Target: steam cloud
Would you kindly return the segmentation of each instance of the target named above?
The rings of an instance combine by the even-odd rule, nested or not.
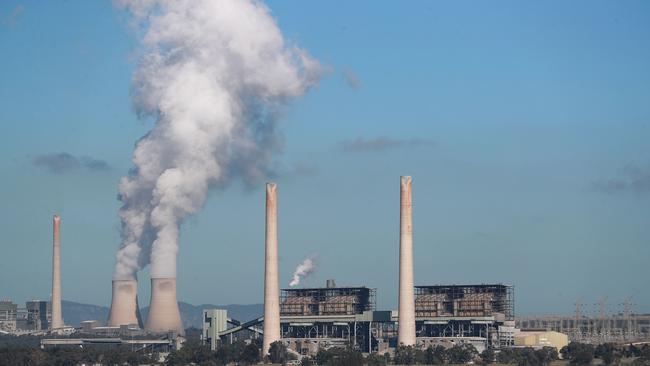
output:
[[[114,279],[132,279],[140,269],[151,263],[151,278],[176,277],[179,226],[185,218],[201,209],[210,187],[227,184],[234,176],[246,181],[262,179],[267,172],[273,155],[279,148],[275,119],[279,107],[292,99],[300,96],[317,83],[322,73],[321,65],[300,48],[287,44],[266,6],[253,0],[116,0],[117,5],[131,13],[141,39],[141,57],[133,79],[133,102],[138,115],[155,119],[153,129],[138,141],[133,156],[134,169],[120,181],[119,190],[122,244],[117,253]]]
[[[288,285],[292,287],[296,286],[300,283],[301,279],[305,278],[311,274],[316,269],[315,257],[311,257],[306,259],[296,267],[291,281]]]

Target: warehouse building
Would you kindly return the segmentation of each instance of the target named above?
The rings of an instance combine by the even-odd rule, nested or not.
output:
[[[531,347],[536,348],[551,347],[555,348],[558,352],[569,343],[568,336],[565,334],[553,331],[523,331],[523,330],[514,335],[515,345],[517,347]]]

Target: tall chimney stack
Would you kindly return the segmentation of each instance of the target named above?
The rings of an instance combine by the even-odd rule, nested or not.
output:
[[[265,277],[264,300],[264,325],[263,346],[262,350],[264,356],[268,354],[271,343],[280,340],[280,320],[279,297],[278,266],[277,214],[277,187],[275,183],[267,183],[266,188],[266,228],[265,251]]]
[[[118,327],[123,325],[136,324],[141,328],[143,327],[138,303],[137,292],[138,285],[136,280],[112,280],[112,299],[108,321],[108,326],[113,327]]]
[[[61,278],[60,255],[60,218],[58,215],[54,215],[53,220],[53,247],[52,270],[52,285],[51,308],[52,313],[51,328],[52,329],[62,328],[64,325],[62,317],[61,300]]]
[[[400,253],[399,276],[399,295],[398,330],[398,344],[409,346],[415,345],[416,340],[415,327],[415,313],[413,263],[412,215],[412,178],[409,176],[401,176],[400,204]]]
[[[170,331],[174,331],[179,335],[184,336],[184,330],[181,319],[177,301],[176,290],[176,278],[151,278],[151,295],[149,312],[145,327],[145,330],[154,333],[162,333]]]

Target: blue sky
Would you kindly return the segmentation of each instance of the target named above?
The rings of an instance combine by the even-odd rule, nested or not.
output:
[[[271,2],[267,3],[286,37],[306,49],[330,70],[316,89],[283,111],[284,152],[276,158],[281,167],[279,176],[281,281],[286,286],[294,267],[304,258],[318,252],[318,270],[306,283],[316,286],[333,277],[339,284],[377,286],[380,309],[393,308],[397,303],[399,175],[413,175],[416,284],[502,282],[515,284],[517,313],[570,313],[578,297],[593,312],[600,297],[608,296],[609,311],[616,313],[627,296],[632,296],[637,310],[649,312],[650,202],[650,3],[644,1],[454,2]],[[19,301],[50,296],[51,215],[62,214],[64,299],[108,305],[115,249],[119,246],[117,182],[129,169],[134,142],[151,128],[151,121],[139,121],[131,108],[130,89],[136,43],[127,26],[127,17],[106,1],[0,1],[0,184],[2,247],[0,297]],[[178,268],[179,298],[190,303],[253,303],[262,301],[264,190],[235,186],[212,192],[202,212],[183,224]],[[140,274],[141,303],[148,303],[148,274]]]

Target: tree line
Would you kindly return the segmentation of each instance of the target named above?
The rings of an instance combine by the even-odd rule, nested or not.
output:
[[[355,366],[359,365],[382,366],[391,364],[406,365],[443,365],[475,363],[484,365],[493,364],[505,364],[521,366],[547,366],[561,355],[571,366],[599,364],[606,366],[620,365],[625,358],[625,364],[632,366],[650,366],[650,346],[621,345],[610,343],[595,345],[572,342],[558,353],[555,348],[549,347],[538,349],[527,347],[496,350],[489,348],[480,353],[470,344],[456,345],[452,347],[433,346],[423,349],[410,346],[398,346],[392,356],[388,353],[382,354],[374,353],[367,355],[352,347],[336,347],[320,351],[312,357],[304,356],[299,362],[301,366]],[[181,349],[170,353],[163,363],[159,363],[159,355],[134,352],[129,346],[111,347],[55,347],[44,349],[33,346],[34,339],[24,340],[27,342],[10,342],[0,343],[0,366],[43,366],[48,365],[60,366],[88,364],[117,365],[138,365],[142,364],[175,366],[180,365],[195,365],[218,366],[231,364],[248,365],[264,362],[279,364],[295,363],[297,358],[282,342],[272,343],[268,357],[262,360],[259,340],[250,343],[240,342],[221,345],[216,351],[212,351],[208,346],[196,340],[186,342]]]
[[[569,360],[570,365],[586,365],[593,364],[595,359],[598,359],[600,364],[608,366],[621,364],[622,359],[627,359],[632,361],[627,363],[633,366],[650,366],[650,346],[646,344],[638,346],[632,344],[628,345],[624,345],[613,343],[605,343],[597,345],[587,344],[575,342],[571,342],[560,350],[563,359]]]
[[[27,347],[19,346],[9,347],[5,346],[0,348],[0,366],[72,366],[86,364],[119,365],[128,365],[155,364],[158,360],[155,354],[145,354],[132,351],[130,347],[126,346],[113,347],[109,348],[91,347],[55,347],[44,349],[37,347]]]

